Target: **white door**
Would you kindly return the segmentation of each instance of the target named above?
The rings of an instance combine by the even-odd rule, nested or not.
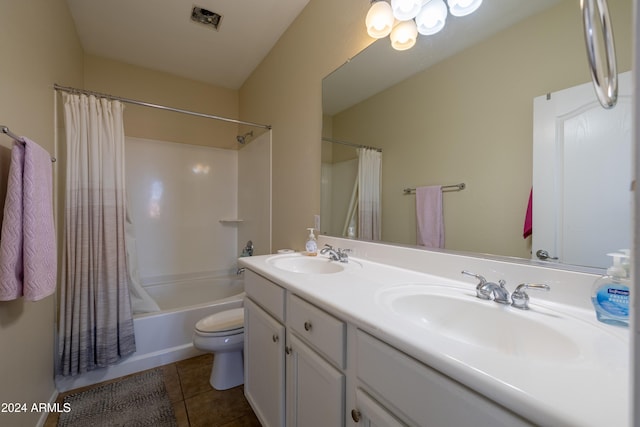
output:
[[[533,218],[532,251],[534,260],[539,250],[543,250],[563,264],[604,268],[611,264],[606,254],[631,247],[631,135],[632,127],[631,104],[631,76],[628,72],[619,75],[619,96],[617,106],[607,111],[596,100],[591,82],[534,99],[533,186]]]

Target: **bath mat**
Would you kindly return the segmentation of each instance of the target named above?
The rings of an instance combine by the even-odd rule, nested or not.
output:
[[[70,412],[61,412],[58,423],[58,427],[120,427],[124,426],[139,427],[178,427],[172,405],[165,387],[161,370],[154,369],[85,391],[69,395],[64,398],[64,403],[70,407]]]

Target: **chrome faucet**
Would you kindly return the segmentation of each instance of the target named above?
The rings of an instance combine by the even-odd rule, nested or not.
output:
[[[463,270],[462,274],[474,277],[480,281],[476,287],[476,297],[485,300],[491,300],[493,295],[493,301],[502,304],[510,304],[509,297],[509,293],[505,286],[506,282],[503,280],[499,280],[497,284],[493,282],[488,282],[483,276],[467,271]]]
[[[493,301],[502,304],[510,304],[509,297],[509,293],[505,286],[506,282],[502,279],[498,281],[498,284],[491,282],[486,283],[483,288],[489,295],[493,294]]]
[[[550,287],[545,284],[528,284],[524,283],[517,286],[517,287],[511,296],[512,303],[511,304],[513,307],[524,310],[529,310],[529,297],[525,290],[528,289],[536,289],[540,290],[549,291]]]
[[[254,251],[254,247],[252,242],[250,239],[246,244],[241,253],[240,257],[248,257],[253,256]]]
[[[344,249],[337,248],[335,249],[330,245],[326,243],[322,250],[319,252],[324,255],[328,253],[331,260],[346,263],[348,262],[348,255],[349,249]]]

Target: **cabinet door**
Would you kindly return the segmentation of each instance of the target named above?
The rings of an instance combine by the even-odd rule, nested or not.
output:
[[[345,379],[344,375],[292,334],[288,333],[287,338],[287,421],[287,427],[337,427],[344,426]]]
[[[285,384],[284,380],[285,368],[284,348],[285,340],[285,327],[255,304],[252,300],[247,298],[245,302],[245,320],[244,361],[245,379],[244,392],[255,413],[264,427],[284,427]]]
[[[351,414],[354,421],[359,423],[365,427],[406,427],[406,425],[390,414],[388,410],[381,405],[367,394],[358,388],[356,392],[356,401],[357,409],[354,409]]]

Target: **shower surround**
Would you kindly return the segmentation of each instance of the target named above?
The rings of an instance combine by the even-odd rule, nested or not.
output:
[[[219,221],[237,218],[238,178],[238,151],[127,137],[126,146],[126,176],[129,205],[134,224],[140,277],[143,283],[181,280],[187,277],[217,275],[222,270],[230,271],[235,265],[238,254],[237,237],[237,225]]]
[[[130,211],[135,228],[139,275],[146,291],[159,307],[160,311],[137,314],[133,319],[138,344],[136,353],[116,365],[73,377],[55,378],[58,391],[69,390],[183,359],[199,353],[191,344],[193,326],[201,318],[219,311],[242,306],[244,296],[242,275],[236,275],[238,250],[251,238],[256,246],[256,254],[270,253],[271,227],[271,149],[270,132],[258,137],[238,151],[127,137],[126,146],[127,187]]]

